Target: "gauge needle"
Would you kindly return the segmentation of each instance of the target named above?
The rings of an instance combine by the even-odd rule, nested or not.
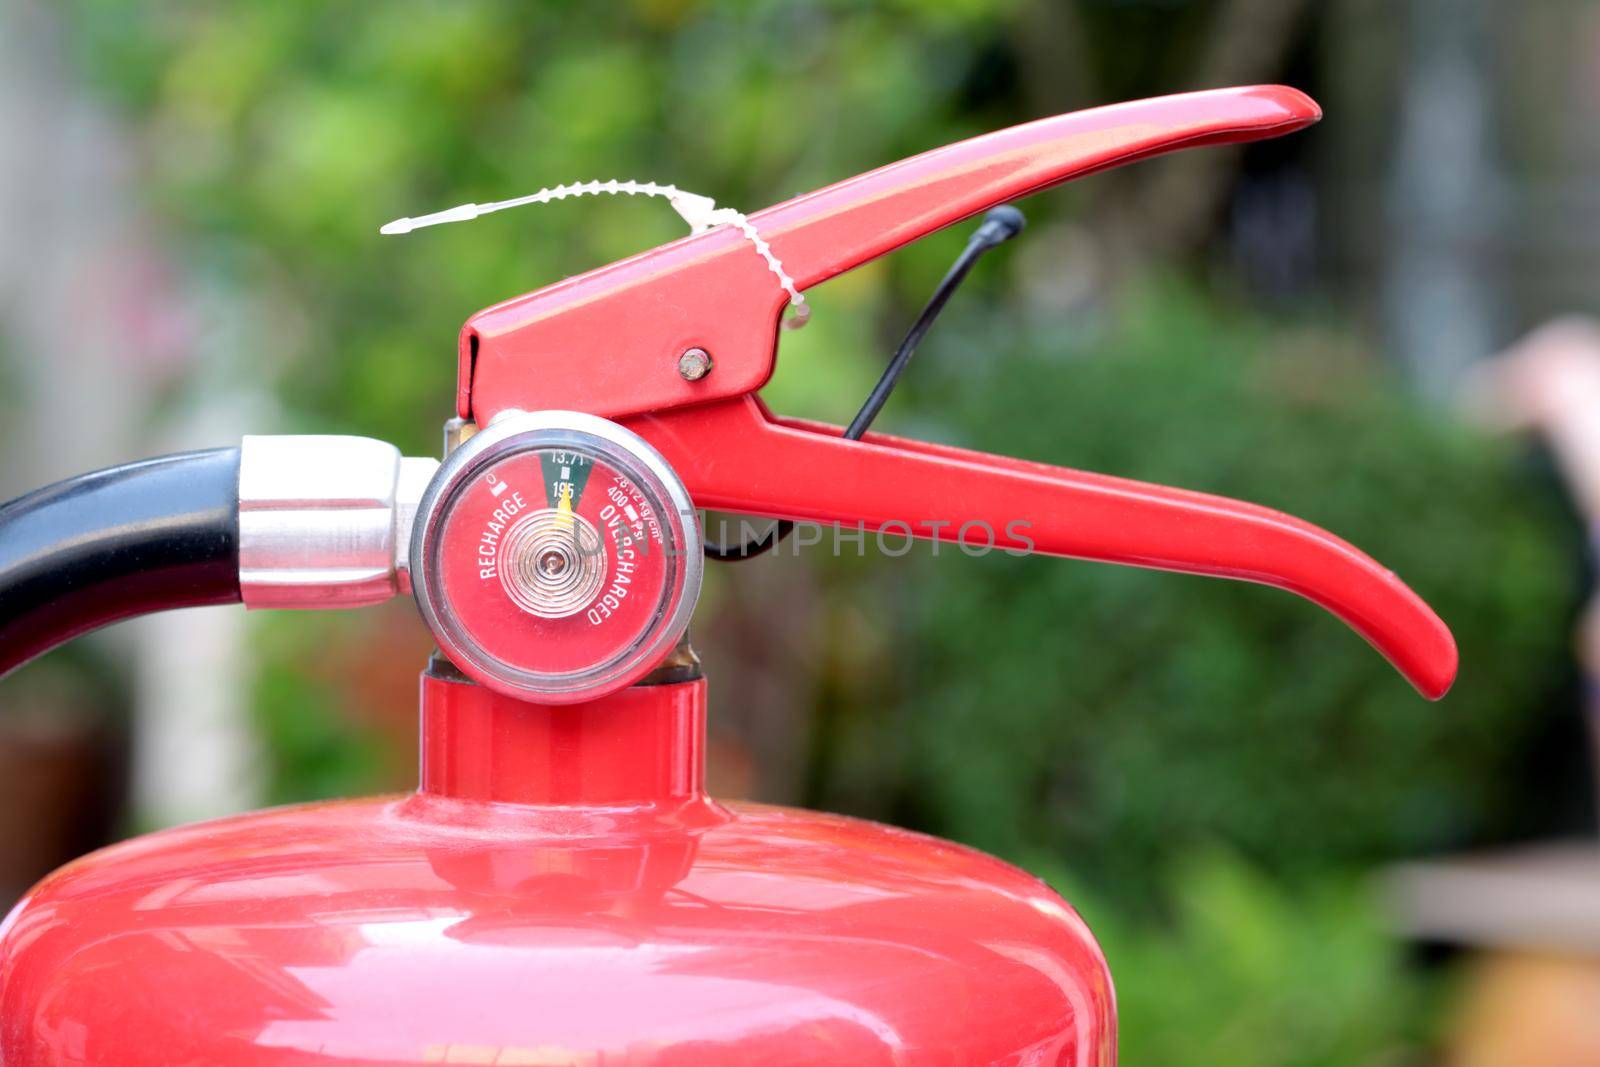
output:
[[[572,502],[573,486],[569,481],[561,484],[560,489],[557,510],[563,524],[568,532],[572,549],[575,556],[578,548],[578,536],[576,524],[573,520],[573,506]]]

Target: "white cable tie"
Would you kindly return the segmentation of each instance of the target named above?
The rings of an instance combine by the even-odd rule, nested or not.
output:
[[[714,199],[663,184],[614,179],[561,185],[524,196],[485,204],[468,203],[422,216],[396,219],[380,227],[380,234],[399,235],[430,226],[473,220],[483,215],[522,206],[588,195],[637,195],[664,198],[696,235],[721,225],[732,225],[749,241],[774,275],[788,297],[793,314],[786,324],[794,329],[808,321],[810,308],[768,243],[747,216],[733,208],[718,208]]]

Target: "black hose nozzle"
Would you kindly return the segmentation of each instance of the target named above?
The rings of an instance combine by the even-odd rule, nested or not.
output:
[[[74,637],[120,619],[167,609],[239,601],[238,448],[170,455],[70,478],[0,506],[0,676]]]

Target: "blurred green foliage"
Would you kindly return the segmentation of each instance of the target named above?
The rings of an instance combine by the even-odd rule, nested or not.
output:
[[[1493,835],[1523,742],[1560,676],[1576,553],[1549,501],[1523,483],[1507,451],[1408,401],[1363,343],[1327,326],[1331,313],[1269,318],[1192,279],[1144,286],[1074,326],[995,294],[1025,259],[1009,249],[986,263],[927,347],[884,419],[922,437],[1257,500],[1330,527],[1394,566],[1456,627],[1465,669],[1454,695],[1428,707],[1361,640],[1295,598],[1255,587],[1085,564],[920,550],[905,559],[817,561],[815,578],[830,587],[807,799],[953,836],[1080,887],[1118,973],[1128,1063],[1365,1064],[1410,1039],[1417,990],[1376,929],[1353,871],[1384,857]],[[578,201],[380,240],[382,221],[581,179],[620,177],[671,182],[750,210],[907,154],[1040,113],[1039,72],[1071,76],[1085,53],[1107,97],[1168,88],[1211,4],[1076,3],[1088,40],[1041,48],[1040,4],[995,0],[887,4],[640,0],[585,5],[478,0],[351,5],[74,2],[82,68],[139,128],[155,204],[197,275],[258,305],[271,329],[235,341],[283,402],[286,429],[376,434],[414,453],[433,451],[453,394],[455,330],[477,308],[679,235],[680,221],[659,202]],[[381,657],[352,681],[328,663],[357,646],[348,625],[292,619],[264,625],[258,705],[279,769],[274,799],[359,791],[384,775],[371,724],[339,713],[394,665]],[[822,288],[812,325],[785,337],[775,407],[847,419],[901,322],[944,270],[962,237],[949,233]],[[1065,191],[1027,204],[1036,242],[1079,201]]]
[[[1514,803],[1525,744],[1569,679],[1560,669],[1575,604],[1577,550],[1550,498],[1519,476],[1514,452],[1412,402],[1350,337],[1312,326],[1275,325],[1171,283],[1130,295],[1107,330],[1077,341],[1027,332],[979,361],[965,356],[971,345],[936,343],[922,370],[919,404],[950,421],[941,436],[997,451],[1262,502],[1333,529],[1389,563],[1451,624],[1462,652],[1462,677],[1442,705],[1426,704],[1360,639],[1303,601],[1251,585],[1041,559],[920,552],[911,574],[900,574],[903,677],[831,717],[820,755],[830,767],[818,800],[934,829],[1025,862],[1061,854],[1095,886],[1137,899],[1173,850],[1219,837],[1274,870],[1299,873],[1490,839]]]
[[[465,317],[482,306],[681,235],[682,222],[659,201],[578,201],[380,240],[375,229],[391,218],[519,194],[563,182],[619,177],[669,182],[751,210],[853,173],[980,130],[988,87],[974,82],[1003,0],[914,5],[712,3],[636,0],[607,5],[469,0],[328,6],[274,3],[128,5],[117,0],[79,0],[74,6],[83,68],[140,122],[158,201],[201,270],[268,304],[276,329],[256,353],[295,419],[307,426],[377,434],[413,450],[432,450],[451,395],[456,331]],[[821,376],[840,366],[839,348],[811,330],[794,342]],[[940,269],[940,251],[915,253],[901,265],[921,284]]]
[[[1249,1064],[1258,1067],[1333,1067],[1337,1065],[1422,1062],[1432,997],[1408,976],[1399,946],[1387,935],[1366,885],[1343,876],[1288,890],[1229,852],[1204,849],[1186,857],[1172,869],[1175,903],[1173,917],[1159,922],[1129,922],[1122,911],[1083,898],[1078,905],[1094,927],[1117,981],[1121,1062],[1132,1064]]]
[[[397,780],[395,761],[405,757],[385,738],[359,704],[361,686],[371,678],[357,660],[365,626],[350,627],[334,614],[295,614],[271,617],[256,629],[254,651],[260,666],[253,694],[256,722],[271,763],[266,801],[273,804],[381,792]],[[410,674],[414,666],[407,663],[404,674]]]

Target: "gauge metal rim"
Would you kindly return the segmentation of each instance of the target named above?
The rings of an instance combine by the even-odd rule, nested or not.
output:
[[[647,440],[614,422],[582,412],[547,410],[535,412],[504,412],[448,455],[419,500],[409,551],[414,596],[427,627],[446,656],[482,684],[513,697],[538,703],[567,704],[592,700],[624,687],[645,674],[674,647],[687,627],[698,600],[704,567],[701,537],[690,494],[672,467]],[[428,565],[428,553],[435,548],[443,510],[465,482],[496,461],[525,450],[566,447],[588,452],[635,478],[634,465],[650,476],[663,499],[673,513],[662,517],[679,542],[676,548],[682,567],[682,591],[663,624],[659,624],[653,638],[616,663],[602,675],[562,684],[562,675],[542,675],[503,664],[458,642],[444,614],[434,569]],[[530,442],[527,437],[543,432],[576,435],[577,439]]]

